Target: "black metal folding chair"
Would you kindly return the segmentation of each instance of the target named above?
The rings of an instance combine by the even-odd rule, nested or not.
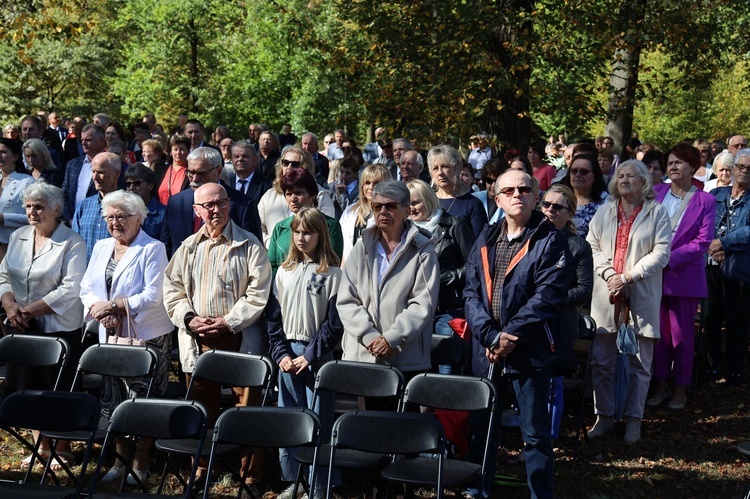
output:
[[[154,439],[174,439],[195,438],[197,443],[193,454],[194,462],[190,476],[185,486],[183,497],[191,497],[198,460],[206,435],[208,417],[205,408],[199,402],[189,401],[139,398],[126,400],[116,407],[109,422],[102,453],[99,458],[94,474],[90,495],[96,497],[134,497],[129,493],[122,493],[128,475],[132,476],[142,491],[147,494],[149,490],[133,470],[133,462],[139,438]],[[118,494],[95,494],[100,472],[109,449],[114,449],[113,440],[118,437],[131,440],[129,456],[119,455],[115,450],[111,451],[126,465],[126,475],[122,477]],[[161,493],[162,482],[155,494]]]
[[[85,475],[86,468],[94,441],[94,435],[99,421],[100,407],[97,399],[89,394],[63,392],[22,390],[12,394],[5,399],[0,406],[0,427],[8,433],[32,453],[32,459],[24,478],[19,481],[0,483],[0,497],[17,498],[57,498],[61,499],[80,496],[84,480],[77,480],[76,487],[61,487],[58,479],[49,468],[51,463],[57,456],[55,449],[56,440],[50,441],[50,456],[45,458],[39,452],[41,438],[34,442],[27,439],[22,433],[22,429],[35,429],[46,428],[52,431],[75,431],[87,434],[81,476]],[[27,484],[36,460],[46,463],[40,484]],[[56,486],[43,485],[47,477],[51,477]]]
[[[70,347],[65,339],[48,336],[43,336],[12,334],[0,338],[0,362],[40,368],[47,367],[59,367],[53,389],[57,390],[64,369],[66,365]]]
[[[218,451],[222,445],[233,445],[245,447],[276,448],[303,447],[310,448],[313,452],[313,469],[317,463],[317,452],[320,436],[320,423],[317,414],[307,408],[245,407],[227,409],[219,418],[214,429],[208,468],[209,473],[214,466]],[[240,485],[244,483],[244,469],[238,478]],[[209,488],[205,487],[203,498],[209,498]],[[242,495],[243,487],[239,486],[238,491],[238,498]],[[299,484],[299,476],[294,487],[296,491]],[[314,476],[309,487],[314,488]]]

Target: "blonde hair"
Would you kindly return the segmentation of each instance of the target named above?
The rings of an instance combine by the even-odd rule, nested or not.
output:
[[[359,200],[354,208],[356,214],[355,225],[366,226],[366,222],[372,212],[369,201],[365,198],[364,191],[364,186],[367,181],[373,181],[380,182],[391,179],[390,171],[383,164],[370,164],[365,167],[360,174],[359,179]]]
[[[315,272],[322,273],[327,273],[330,267],[336,267],[340,266],[340,259],[333,250],[328,227],[325,216],[316,208],[302,208],[295,214],[291,224],[292,231],[297,230],[300,226],[309,231],[317,234],[319,238],[316,250],[317,254],[315,259],[318,266]],[[290,271],[295,269],[298,264],[304,260],[304,254],[296,247],[292,234],[290,247],[287,255],[281,266],[284,269]]]
[[[274,190],[278,193],[283,194],[281,187],[281,179],[283,175],[282,159],[284,158],[287,153],[291,152],[297,154],[304,168],[315,177],[315,165],[311,154],[307,151],[298,146],[288,146],[285,147],[275,165],[275,178],[272,185]]]
[[[428,184],[421,180],[416,179],[410,181],[406,184],[412,197],[416,197],[420,199],[428,212],[430,217],[434,216],[434,215],[440,207],[438,199],[433,189]]]
[[[573,219],[573,215],[575,214],[577,207],[577,199],[572,189],[560,183],[556,183],[551,185],[547,191],[545,191],[542,201],[546,198],[547,194],[552,193],[557,193],[562,195],[565,199],[568,206],[567,207],[571,216],[567,223],[567,227],[573,234],[577,234],[577,228]]]

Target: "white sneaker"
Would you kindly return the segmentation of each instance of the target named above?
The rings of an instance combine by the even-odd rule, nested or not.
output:
[[[114,466],[101,478],[101,482],[105,483],[114,482],[114,481],[122,478],[126,473],[126,466]]]
[[[141,471],[137,470],[133,470],[144,485],[149,475],[148,471]],[[128,485],[138,485],[137,482],[134,477],[130,474],[128,474],[126,481]]]
[[[631,444],[638,442],[640,440],[641,432],[641,420],[637,419],[629,418],[626,422],[626,426],[624,438],[625,442]]]
[[[301,485],[301,483],[295,491],[295,484],[293,483],[289,486],[277,496],[277,499],[297,499],[297,496],[304,491]]]
[[[614,418],[611,416],[606,416],[598,415],[597,420],[591,430],[588,431],[588,438],[598,438],[614,432]]]

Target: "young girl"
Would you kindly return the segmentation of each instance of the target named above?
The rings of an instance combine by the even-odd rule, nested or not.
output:
[[[292,232],[292,244],[286,258],[277,272],[274,283],[274,296],[269,302],[268,315],[268,332],[271,356],[279,367],[279,393],[278,406],[283,407],[311,407],[316,368],[328,359],[335,345],[341,340],[343,329],[336,310],[336,294],[341,277],[340,260],[332,248],[325,216],[317,208],[303,208],[298,211],[291,224]],[[328,436],[331,432],[334,399],[329,396],[319,396],[314,410],[321,416],[321,435]],[[294,458],[294,449],[280,449],[280,460],[282,481],[294,482],[297,472],[297,464]],[[296,499],[292,485],[278,497]],[[325,487],[325,476],[322,472],[315,482],[321,489]],[[334,475],[335,484],[340,483],[340,478]]]

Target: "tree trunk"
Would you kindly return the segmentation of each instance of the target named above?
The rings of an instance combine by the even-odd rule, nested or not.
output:
[[[198,100],[197,89],[200,88],[200,78],[198,60],[198,55],[199,39],[197,31],[195,27],[195,21],[191,18],[189,22],[190,61],[190,74],[192,83],[191,102],[193,112],[197,112],[198,108]]]

